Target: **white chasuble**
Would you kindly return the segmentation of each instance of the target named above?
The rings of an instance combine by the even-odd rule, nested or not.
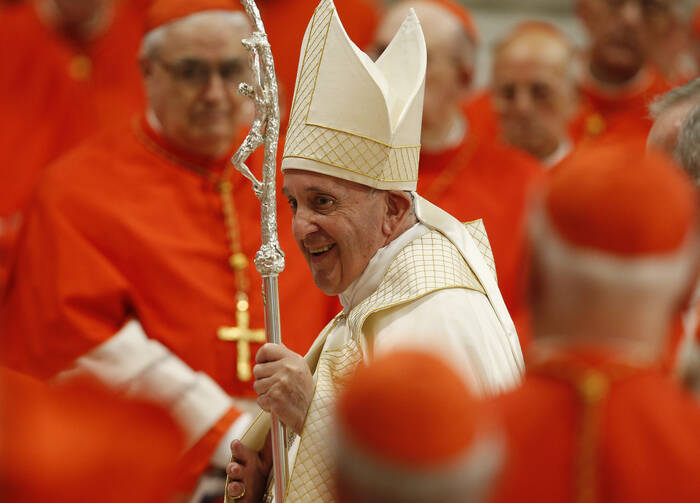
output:
[[[414,348],[436,353],[454,366],[478,394],[489,395],[510,389],[519,383],[523,369],[522,355],[516,333],[496,285],[492,256],[481,220],[463,225],[448,214],[414,194],[419,222],[376,253],[361,276],[340,295],[343,310],[322,332],[306,356],[314,376],[316,387],[301,436],[294,439],[289,452],[290,479],[285,502],[333,502],[333,456],[332,427],[335,399],[344,382],[360,362],[370,362],[375,355],[407,348]],[[269,426],[269,414],[263,413],[243,437],[243,443],[256,450],[263,445]]]

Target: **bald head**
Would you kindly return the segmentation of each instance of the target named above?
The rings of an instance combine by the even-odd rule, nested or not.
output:
[[[524,62],[546,65],[564,74],[569,72],[573,51],[572,45],[563,33],[547,23],[534,23],[530,22],[518,26],[502,40],[497,45],[494,53],[495,58],[512,62]]]
[[[396,33],[411,9],[415,11],[420,21],[429,51],[432,45],[441,49],[454,45],[456,40],[467,35],[462,24],[458,18],[439,4],[424,0],[410,0],[397,3],[388,9],[379,26],[376,37],[377,45],[386,47]]]
[[[504,141],[524,150],[541,159],[545,159],[554,152],[561,143],[567,139],[567,124],[576,107],[577,101],[573,65],[574,50],[568,39],[554,26],[544,23],[528,23],[518,26],[495,46],[493,58],[492,88],[495,106],[500,118]]]
[[[388,46],[410,9],[414,9],[420,21],[425,37],[428,57],[423,119],[424,130],[446,122],[458,112],[460,103],[470,88],[474,69],[475,43],[467,32],[463,23],[457,16],[436,2],[415,0],[410,0],[395,4],[387,11],[380,24],[375,37],[375,51],[378,55]]]

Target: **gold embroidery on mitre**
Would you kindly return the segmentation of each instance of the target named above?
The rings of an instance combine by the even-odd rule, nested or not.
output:
[[[453,288],[461,288],[470,289],[485,294],[485,290],[470,267],[454,244],[445,236],[437,231],[431,231],[414,240],[402,249],[392,262],[376,291],[352,310],[348,317],[348,324],[354,337],[359,338],[364,323],[371,314],[415,300],[435,291]]]
[[[317,162],[327,166],[353,173],[378,182],[395,183],[416,183],[418,176],[420,145],[406,145],[396,146],[360,134],[309,122],[309,116],[318,77],[335,8],[330,0],[322,0],[315,12],[310,25],[297,79],[285,144],[283,159],[300,159]]]

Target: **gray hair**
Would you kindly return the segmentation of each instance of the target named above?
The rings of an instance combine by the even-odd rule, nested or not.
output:
[[[139,54],[142,60],[154,58],[157,55],[163,44],[168,30],[175,26],[192,22],[208,16],[216,16],[223,20],[227,21],[233,29],[244,27],[250,28],[250,24],[244,12],[240,11],[214,10],[207,10],[190,15],[165,24],[154,29],[147,33],[142,40],[141,46]]]
[[[649,106],[649,113],[652,120],[658,119],[663,113],[672,108],[683,103],[691,101],[696,101],[700,102],[700,76],[681,86],[675,88],[655,98]]]
[[[674,156],[688,174],[694,181],[696,185],[700,185],[700,104],[694,106],[690,113],[686,117],[683,121],[679,131],[677,144],[674,152]]]

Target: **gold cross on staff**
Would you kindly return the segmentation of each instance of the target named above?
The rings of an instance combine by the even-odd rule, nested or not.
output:
[[[219,338],[224,341],[233,341],[237,342],[237,376],[242,381],[249,381],[252,376],[251,365],[250,342],[261,343],[266,342],[266,335],[265,330],[259,329],[249,329],[249,319],[248,302],[245,298],[237,301],[236,310],[236,320],[237,326],[233,327],[223,327],[219,328],[217,334]]]

